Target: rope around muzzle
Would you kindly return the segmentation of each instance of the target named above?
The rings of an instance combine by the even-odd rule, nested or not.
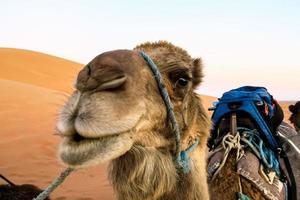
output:
[[[156,65],[150,57],[144,52],[140,52],[141,56],[142,56],[149,66],[154,76],[158,86],[161,95],[166,107],[168,116],[171,122],[174,134],[175,134],[176,149],[175,150],[175,161],[177,169],[184,173],[188,173],[191,170],[189,153],[190,153],[197,147],[199,143],[198,137],[193,144],[185,150],[181,151],[181,145],[180,141],[181,141],[179,126],[178,126],[174,111],[173,110],[173,105],[171,101],[166,88],[164,84],[163,79]],[[53,191],[63,182],[68,175],[76,169],[74,168],[68,167],[41,193],[35,198],[32,200],[43,200],[47,198],[50,194]]]

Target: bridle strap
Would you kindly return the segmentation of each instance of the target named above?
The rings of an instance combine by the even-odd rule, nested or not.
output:
[[[153,74],[158,86],[161,95],[167,110],[167,113],[170,121],[172,125],[173,132],[175,136],[176,149],[175,150],[175,156],[174,160],[176,164],[177,168],[179,168],[182,172],[187,173],[190,171],[190,159],[187,153],[188,153],[196,147],[199,143],[199,139],[197,137],[195,142],[186,150],[185,151],[181,151],[181,135],[177,121],[175,115],[173,108],[174,108],[164,83],[163,80],[162,76],[158,68],[151,58],[145,53],[141,51],[140,53],[149,66]]]
[[[153,74],[156,81],[161,95],[166,107],[168,116],[171,122],[175,137],[176,145],[176,149],[175,154],[176,158],[180,156],[180,151],[181,147],[180,140],[181,140],[179,127],[177,123],[177,122],[173,109],[174,108],[169,96],[166,88],[161,74],[156,65],[153,61],[146,53],[142,52],[140,52],[140,53],[149,66]]]

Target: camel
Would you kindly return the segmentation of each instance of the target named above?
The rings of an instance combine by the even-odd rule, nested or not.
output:
[[[290,104],[289,109],[292,114],[289,119],[290,121],[294,126],[295,130],[299,133],[300,133],[300,101],[297,101],[295,105],[291,105]]]
[[[249,147],[242,150],[236,149],[233,148],[229,153],[225,163],[218,172],[218,169],[222,162],[226,151],[225,151],[221,141],[228,132],[230,132],[231,120],[230,116],[227,116],[222,119],[217,129],[220,136],[221,137],[216,139],[221,142],[216,146],[210,154],[208,161],[208,172],[209,176],[208,180],[211,197],[211,200],[228,200],[241,199],[246,200],[250,199],[253,200],[284,200],[287,195],[285,191],[284,186],[280,179],[276,174],[265,172],[259,160]],[[237,127],[243,127],[252,130],[257,129],[257,125],[252,121],[246,113],[238,113],[236,117]],[[272,132],[277,130],[283,119],[283,112],[280,106],[277,102],[274,102],[275,108],[275,112],[274,117],[271,118],[269,122]],[[262,109],[266,108],[263,104]],[[243,131],[239,131],[239,135]]]
[[[198,95],[194,93],[194,89],[201,83],[203,75],[201,58],[194,59],[183,49],[165,41],[152,42],[148,42],[138,45],[132,50],[118,50],[106,52],[97,56],[82,69],[78,75],[75,85],[75,90],[66,103],[61,112],[57,125],[57,129],[62,140],[59,150],[60,159],[67,165],[76,168],[81,168],[109,161],[109,177],[118,200],[197,200],[209,200],[206,169],[206,145],[210,126],[210,122]],[[148,65],[141,55],[140,50],[150,56],[159,69],[174,107],[174,111],[181,131],[181,149],[185,150],[198,138],[200,144],[189,154],[191,167],[189,173],[184,173],[178,169],[174,162],[175,138],[167,116],[167,112],[156,82]]]

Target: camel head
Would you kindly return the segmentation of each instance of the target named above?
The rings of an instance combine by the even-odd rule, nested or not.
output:
[[[289,119],[290,121],[294,126],[297,132],[298,131],[299,133],[300,129],[300,101],[298,101],[295,105],[291,105],[290,104],[289,109],[292,114]]]
[[[162,75],[173,105],[176,117],[182,132],[182,139],[201,137],[200,131],[186,131],[194,127],[188,126],[197,121],[196,116],[199,112],[199,100],[193,91],[202,80],[202,67],[200,59],[193,59],[186,51],[167,42],[159,42],[155,43],[145,43],[138,46],[133,50],[118,50],[102,53],[96,57],[79,72],[75,85],[75,90],[66,103],[60,114],[56,128],[63,139],[59,151],[61,160],[69,166],[82,167],[112,160],[121,156],[137,145],[159,149],[164,148],[171,152],[175,149],[175,143],[165,106],[152,73],[147,63],[140,54],[142,50],[151,57],[158,67]],[[205,114],[204,119],[208,130],[208,122]]]

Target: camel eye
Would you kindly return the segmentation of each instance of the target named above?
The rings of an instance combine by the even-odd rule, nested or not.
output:
[[[184,87],[188,85],[189,82],[190,81],[184,78],[179,78],[176,83],[176,87],[177,85],[183,87]]]

